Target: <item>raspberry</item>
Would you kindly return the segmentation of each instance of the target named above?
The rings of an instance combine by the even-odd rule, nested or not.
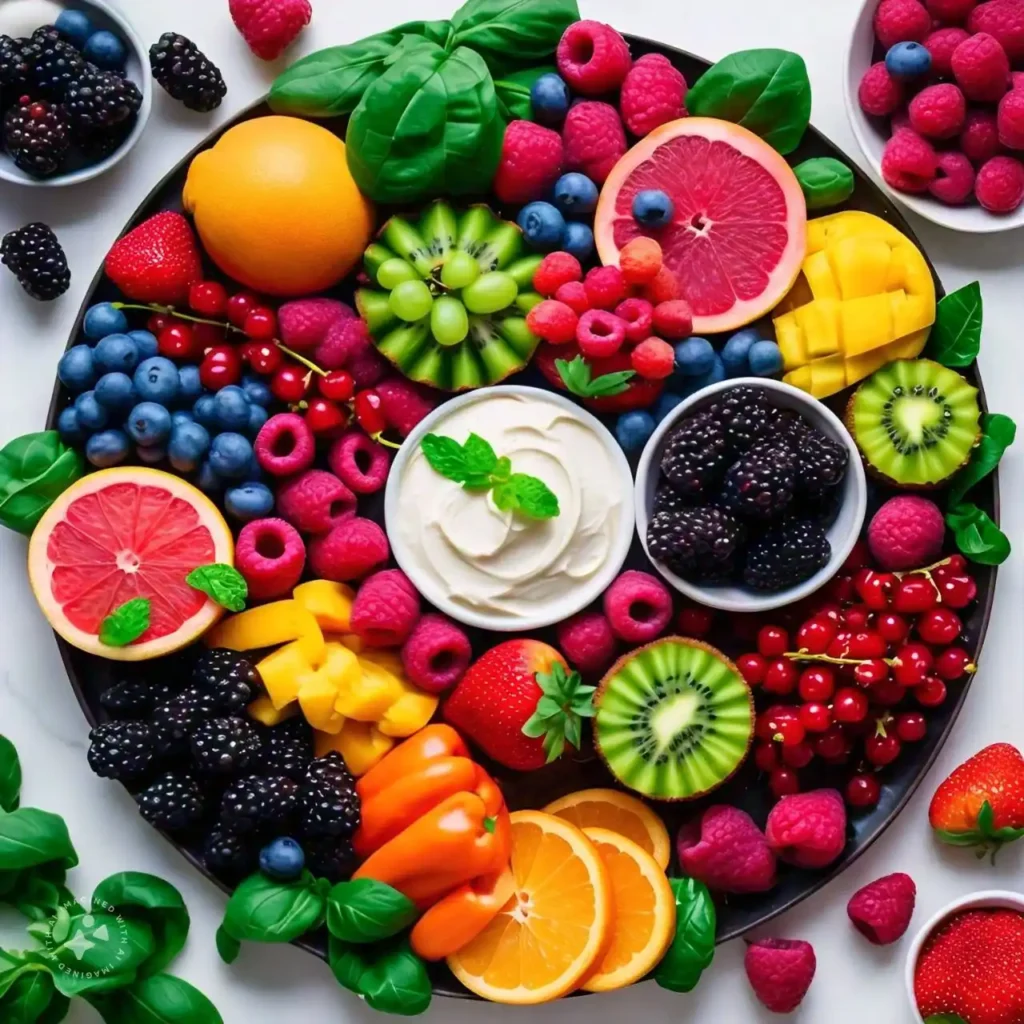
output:
[[[327,532],[340,522],[356,514],[357,497],[333,474],[322,470],[312,469],[287,481],[277,490],[276,497],[277,510],[282,517],[303,533],[318,534]]]
[[[309,0],[229,0],[229,8],[233,21],[254,54],[264,60],[270,61],[277,59],[297,37],[312,18],[312,8]]]
[[[551,299],[546,299],[531,309],[526,318],[529,329],[537,336],[553,344],[563,344],[574,341],[579,317],[567,304]]]
[[[776,859],[764,835],[747,813],[735,807],[718,805],[707,808],[699,822],[694,822],[681,830],[677,842],[679,862],[688,876],[701,881],[714,891],[729,894],[743,894],[769,891],[776,883]]]
[[[625,323],[625,337],[627,342],[635,344],[643,341],[651,336],[653,328],[653,305],[645,299],[637,298],[627,298],[615,308],[615,315]]]
[[[1016,89],[1005,95],[999,103],[997,117],[997,128],[999,141],[1004,146],[1010,149],[1019,150],[1024,149],[1024,90]]]
[[[903,85],[891,75],[883,61],[873,65],[864,73],[858,88],[858,100],[863,111],[870,116],[887,116],[898,109],[903,99]]]
[[[294,527],[282,519],[273,518],[252,521],[243,527],[238,538],[235,554],[235,565],[246,581],[250,598],[260,600],[279,598],[289,593],[299,583],[306,560],[306,549],[302,538]]]
[[[560,74],[574,92],[584,95],[600,95],[614,90],[621,86],[630,69],[631,61],[628,45],[623,37],[611,26],[590,20],[581,20],[570,25],[563,34],[556,51],[556,62]]]
[[[975,195],[981,205],[991,213],[1010,213],[1017,209],[1024,200],[1024,164],[1010,156],[996,156],[988,161],[979,169],[975,183]]]
[[[959,23],[965,21],[979,0],[925,0],[928,11],[934,18],[944,23]]]
[[[954,77],[968,99],[980,102],[994,102],[999,100],[1010,86],[1010,66],[1006,51],[992,35],[985,33],[978,33],[960,44],[953,53],[951,64]]]
[[[650,380],[663,380],[671,375],[674,369],[674,349],[670,344],[656,337],[650,337],[639,344],[631,353],[631,365],[640,377]]]
[[[302,472],[311,466],[315,457],[315,439],[303,416],[292,413],[278,413],[271,417],[261,428],[255,440],[254,448],[257,461],[262,469],[273,476],[290,476]]]
[[[348,305],[336,300],[324,298],[296,300],[281,306],[277,314],[282,343],[297,351],[314,350],[324,341],[329,330],[336,322],[355,319],[355,313]]]
[[[591,359],[605,358],[618,352],[625,340],[625,323],[611,313],[603,310],[589,310],[579,318],[576,334],[576,338],[583,355]]]
[[[766,826],[766,836],[771,847],[781,859],[798,867],[812,870],[827,867],[840,857],[846,844],[846,809],[841,794],[835,789],[821,789],[785,797],[777,803],[770,813]]]
[[[420,616],[420,600],[419,595],[407,576],[397,568],[379,572],[369,577],[360,587],[352,606],[350,622],[352,631],[370,647],[396,647],[404,643],[411,634]]]
[[[962,152],[949,151],[938,154],[938,176],[929,186],[929,191],[932,196],[949,205],[962,205],[973,195],[975,182],[975,171],[969,159]]]
[[[379,381],[391,367],[374,347],[365,322],[359,318],[338,320],[330,327],[324,340],[315,350],[314,361],[324,370],[346,369],[351,373],[357,386],[361,388],[371,387]]]
[[[413,684],[430,693],[441,693],[457,684],[470,664],[472,653],[470,642],[464,631],[452,621],[439,614],[428,614],[421,617],[402,648],[401,655],[406,674]]]
[[[932,74],[938,77],[950,77],[952,73],[952,54],[960,43],[971,37],[965,29],[957,27],[948,27],[935,30],[924,40],[924,45],[931,55],[932,61]]]
[[[647,54],[638,59],[626,75],[620,94],[620,111],[627,127],[635,136],[644,137],[660,125],[686,116],[685,99],[687,92],[687,84],[684,77],[665,56],[658,54]]]
[[[663,266],[655,277],[644,289],[643,296],[655,305],[680,298],[680,288],[677,278],[667,266]]]
[[[911,100],[909,108],[911,126],[918,134],[937,139],[951,138],[960,132],[966,117],[966,103],[962,91],[954,84],[939,84],[926,87]]]
[[[380,407],[388,426],[397,432],[404,438],[435,408],[439,400],[436,392],[412,382],[402,377],[393,377],[377,382],[374,389],[380,400]]]
[[[680,340],[689,337],[692,332],[693,320],[692,308],[683,298],[660,303],[655,306],[653,312],[653,323],[655,331],[660,335],[671,340]]]
[[[768,938],[756,941],[747,947],[744,964],[748,980],[757,998],[766,1008],[775,1013],[791,1013],[800,1005],[813,980],[816,969],[816,959],[812,945],[804,941]]]
[[[907,931],[914,911],[916,899],[916,887],[911,877],[903,873],[894,873],[879,879],[861,888],[849,900],[847,910],[851,923],[874,945],[888,945],[899,940]]]
[[[338,525],[328,533],[311,539],[309,550],[310,565],[317,577],[342,582],[350,582],[361,578],[387,561],[390,551],[387,538],[382,529],[374,521],[358,517],[352,517]]]
[[[583,612],[559,624],[557,631],[558,645],[568,662],[581,673],[596,675],[605,671],[614,660],[617,652],[617,641],[608,618],[600,612]]]
[[[938,163],[937,154],[929,142],[911,130],[902,130],[889,139],[884,151],[881,166],[884,181],[896,190],[909,193],[921,193],[926,191],[936,175]]]
[[[1024,72],[1018,71],[1011,71],[1011,88],[1013,91],[1024,89]]]
[[[503,203],[522,204],[545,198],[562,172],[564,157],[562,139],[558,132],[529,121],[515,120],[508,125],[505,133],[501,156],[493,185],[494,192]]]
[[[1001,152],[1001,146],[998,135],[997,115],[989,110],[970,110],[967,115],[964,127],[960,135],[959,144],[965,155],[976,165],[982,164]]]
[[[873,557],[880,568],[890,571],[900,571],[931,564],[941,552],[945,531],[945,525],[942,512],[933,501],[914,495],[902,495],[887,500],[874,515],[868,528],[868,543]]]
[[[380,490],[386,482],[390,466],[390,455],[388,449],[376,443],[360,430],[353,428],[345,433],[331,447],[328,453],[328,462],[333,472],[351,490],[357,494],[373,494]],[[360,455],[366,463],[366,469],[361,464]]]
[[[932,29],[932,19],[927,10],[916,0],[882,0],[874,15],[874,26],[875,34],[884,50],[888,50],[897,43],[909,41],[922,42]]]
[[[663,254],[660,244],[654,239],[644,236],[638,236],[624,246],[619,255],[619,266],[627,285],[645,285],[652,281],[663,266]]]
[[[594,268],[587,273],[584,282],[586,292],[591,308],[597,310],[611,310],[626,297],[626,285],[622,272],[618,267],[608,266]]]
[[[612,168],[625,153],[627,146],[624,129],[618,113],[614,107],[606,103],[593,101],[582,101],[570,108],[563,127],[566,166],[568,170],[581,172],[599,185],[604,183]]]
[[[981,4],[971,11],[967,28],[972,33],[988,33],[997,39],[1011,60],[1016,62],[1024,59],[1024,0],[992,0]]]
[[[546,254],[533,277],[533,287],[538,293],[547,298],[554,296],[562,285],[572,282],[580,282],[582,278],[582,268],[578,259],[570,253],[560,251]]]
[[[616,637],[628,643],[637,644],[652,641],[666,629],[672,618],[673,606],[671,594],[662,582],[649,573],[629,570],[620,575],[605,592],[603,603],[604,612]]]

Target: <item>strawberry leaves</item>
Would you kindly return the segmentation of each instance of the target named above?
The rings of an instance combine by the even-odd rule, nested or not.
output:
[[[628,390],[630,380],[636,375],[634,370],[619,371],[592,378],[591,367],[581,355],[577,355],[571,362],[559,359],[555,361],[555,366],[566,388],[573,394],[582,398],[598,398],[615,396]]]
[[[576,749],[580,748],[582,740],[582,719],[595,716],[593,697],[596,687],[583,685],[579,673],[570,671],[560,662],[555,661],[548,673],[536,673],[535,679],[542,692],[534,713],[522,728],[523,734],[531,738],[543,738],[543,748],[549,764],[563,755],[566,743]]]

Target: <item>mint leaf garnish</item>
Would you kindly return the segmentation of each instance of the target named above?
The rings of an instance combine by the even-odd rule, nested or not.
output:
[[[463,446],[453,438],[430,433],[424,436],[421,442],[421,448],[431,468],[443,476],[458,483],[463,483],[471,476]]]
[[[135,598],[124,603],[104,618],[100,626],[99,639],[102,644],[113,647],[123,647],[138,639],[150,626],[151,601],[147,598]]]
[[[244,578],[233,566],[222,563],[216,563],[198,567],[188,574],[185,581],[189,586],[205,594],[218,604],[231,612],[239,612],[244,610],[248,593],[247,584]]]
[[[490,475],[493,480],[502,482],[508,480],[511,474],[511,460],[507,457],[502,457],[498,459],[494,469]]]
[[[636,375],[634,370],[619,371],[592,378],[591,367],[582,356],[578,355],[570,362],[563,360],[555,360],[555,366],[564,384],[571,393],[583,398],[610,397],[622,393],[628,389],[630,380]]]
[[[492,446],[484,439],[475,433],[471,433],[463,446],[463,454],[467,472],[472,475],[482,475],[492,473],[497,465],[498,458]]]
[[[538,478],[523,474],[512,473],[507,485],[512,487],[515,493],[517,510],[528,517],[536,519],[547,519],[557,517],[560,511],[557,496]]]

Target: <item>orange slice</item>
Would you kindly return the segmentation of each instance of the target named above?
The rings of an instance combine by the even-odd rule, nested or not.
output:
[[[593,827],[611,830],[630,839],[651,855],[663,872],[668,866],[671,854],[671,845],[668,831],[659,816],[647,805],[638,799],[614,789],[594,788],[571,793],[543,807],[545,813],[553,814],[584,830]]]
[[[583,833],[593,842],[607,870],[612,889],[614,912],[608,944],[581,986],[586,991],[601,992],[625,987],[643,978],[662,958],[673,940],[676,922],[675,898],[664,871],[649,853],[627,837],[606,828],[585,828]]]
[[[448,966],[468,990],[491,1001],[522,1005],[549,1002],[573,990],[603,952],[612,918],[612,896],[608,873],[593,843],[578,829],[558,817],[536,811],[518,811],[511,814],[512,844],[511,865],[516,891],[497,916],[473,941],[448,958]]]

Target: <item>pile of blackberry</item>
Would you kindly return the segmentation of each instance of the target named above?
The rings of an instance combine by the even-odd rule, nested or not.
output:
[[[124,678],[105,691],[99,698],[112,719],[94,728],[90,736],[89,763],[95,774],[121,781],[133,791],[143,817],[156,827],[172,832],[200,852],[209,870],[226,881],[236,882],[257,868],[260,850],[277,837],[292,837],[302,845],[307,867],[316,875],[338,882],[350,876],[356,865],[351,839],[360,822],[360,804],[352,775],[336,752],[314,760],[312,731],[301,715],[268,729],[249,718],[245,709],[264,689],[258,671],[244,654],[215,648],[201,653],[189,664],[170,658],[159,676]]]
[[[826,532],[838,513],[841,486],[847,470],[848,449],[806,422],[798,413],[772,406],[767,390],[742,384],[722,394],[714,403],[683,420],[668,437],[660,465],[661,473],[647,535],[649,554],[678,575],[695,583],[741,582],[758,592],[777,592],[795,587],[825,566],[832,554]]]

